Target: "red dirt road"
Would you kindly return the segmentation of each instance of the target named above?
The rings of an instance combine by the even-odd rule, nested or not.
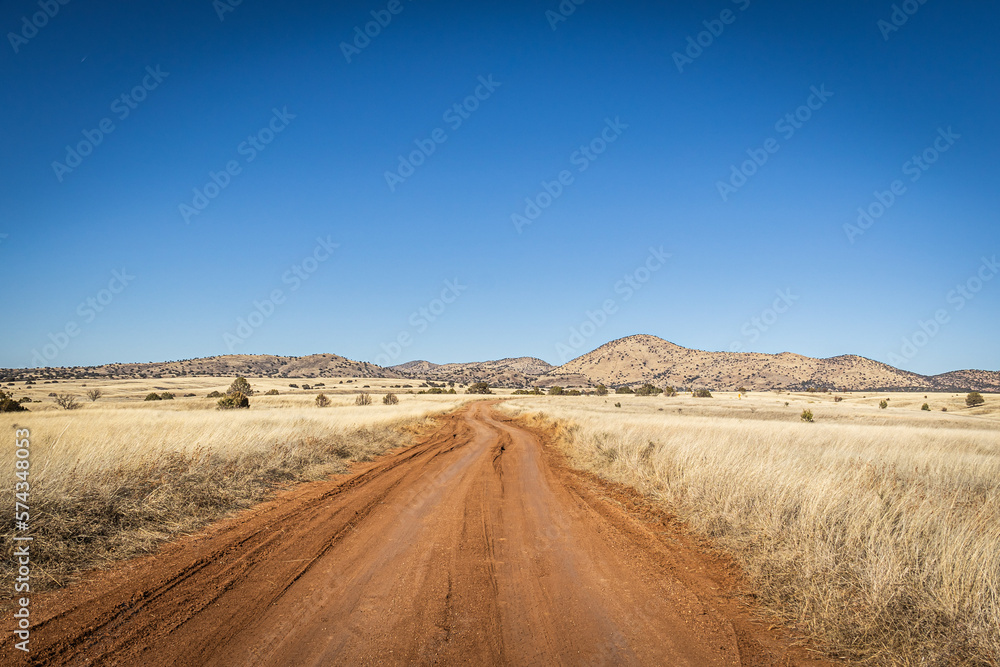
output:
[[[64,665],[282,665],[437,664],[512,665],[784,665],[798,662],[803,654],[784,647],[775,634],[761,630],[726,592],[725,570],[691,547],[664,519],[630,507],[638,498],[567,468],[545,438],[494,414],[490,405],[479,402],[438,420],[438,429],[416,445],[383,457],[350,476],[295,487],[269,502],[166,547],[158,554],[96,573],[79,585],[33,600],[32,663]],[[27,664],[23,654],[5,640],[0,657],[2,664]]]

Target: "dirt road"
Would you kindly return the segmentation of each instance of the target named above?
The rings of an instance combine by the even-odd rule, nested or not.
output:
[[[632,510],[628,494],[564,467],[558,454],[535,434],[497,416],[489,404],[477,403],[439,420],[439,429],[412,447],[384,457],[348,477],[299,486],[258,507],[164,548],[159,554],[95,574],[78,586],[39,598],[31,641],[34,664],[221,665],[445,664],[509,665],[765,665],[798,662],[778,640],[756,626],[722,588],[720,568],[686,544],[662,518]],[[1,663],[17,665],[24,655],[4,643]]]

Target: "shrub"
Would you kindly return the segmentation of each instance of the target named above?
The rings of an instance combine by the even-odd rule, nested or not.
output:
[[[713,398],[713,396],[708,389],[700,389],[693,392],[693,397],[708,398]]]
[[[549,395],[563,395],[564,391],[563,387],[559,386],[553,386],[549,388]]]
[[[364,392],[357,395],[355,402],[356,405],[361,406],[366,406],[372,404],[372,400],[370,394]]]
[[[246,397],[252,396],[254,392],[246,378],[240,376],[235,379],[226,393],[230,395],[238,393],[242,394]]]
[[[393,393],[386,393],[383,398],[383,403],[386,405],[396,405],[399,401],[397,396]]]
[[[301,388],[304,390],[310,390],[312,387],[308,384],[303,384]]]
[[[57,405],[67,410],[72,410],[81,407],[77,402],[77,400],[75,396],[68,394],[63,394],[56,397],[55,401]]]
[[[675,397],[678,393],[674,386],[668,386],[663,389],[664,396],[671,397]]]
[[[16,412],[27,411],[20,402],[14,400],[12,395],[0,389],[0,412]]]
[[[222,392],[216,391],[212,391],[206,396],[209,398],[219,398],[223,396]]]
[[[580,390],[575,389],[571,389],[564,392],[564,395],[571,396],[580,396],[581,394]]]
[[[634,392],[638,396],[647,396],[658,395],[664,391],[652,385],[647,383]]]
[[[619,402],[617,402],[613,405],[617,408],[621,408],[621,403]]]
[[[330,407],[331,403],[330,399],[322,393],[317,395],[315,399],[315,403],[317,407],[321,408]]]
[[[930,408],[928,403],[924,403],[921,407],[921,410],[924,411],[930,411]]]
[[[968,407],[975,407],[984,404],[985,400],[979,392],[971,392],[967,394],[965,401]]]
[[[835,396],[834,398],[834,402],[837,403],[844,401],[842,396]]]
[[[596,394],[600,396],[604,396],[608,394],[608,390],[606,386],[602,384],[598,384],[595,390]]]
[[[292,383],[288,385],[291,388],[299,388],[299,385],[297,384]]]
[[[492,394],[489,384],[486,382],[477,382],[469,385],[469,386],[466,392],[468,394]]]
[[[244,394],[238,391],[234,393],[228,393],[220,399],[217,404],[218,409],[223,410],[249,408],[249,398]]]
[[[161,396],[154,392],[150,392],[152,393],[148,393],[144,399],[146,401],[157,401],[162,400]]]
[[[617,394],[634,394],[634,391],[627,385],[616,387],[615,392]]]
[[[888,406],[888,402],[885,400],[881,400],[879,404],[879,408],[882,409],[886,409]]]
[[[164,392],[160,394],[160,398],[163,400],[173,400],[176,396],[172,393],[168,392]]]
[[[279,395],[279,391],[276,389],[271,389],[264,393],[266,394],[263,394],[267,396],[274,395]]]
[[[946,412],[948,411],[947,407],[942,407],[941,410],[942,412]]]
[[[807,410],[803,410],[800,416],[801,420],[807,422],[813,422],[813,414],[811,410],[805,409]]]
[[[100,389],[95,388],[93,389],[89,389],[86,393],[86,395],[91,402],[96,402],[103,395]]]

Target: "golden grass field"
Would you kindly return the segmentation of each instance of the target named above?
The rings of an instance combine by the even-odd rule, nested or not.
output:
[[[530,422],[558,421],[561,443],[574,465],[636,488],[674,512],[695,531],[735,557],[748,575],[758,599],[803,633],[818,639],[837,656],[882,664],[1000,664],[1000,397],[987,394],[985,406],[967,410],[963,394],[844,393],[836,404],[832,395],[760,392],[739,398],[734,394],[716,394],[715,398],[610,396],[604,397],[530,397],[508,402],[504,408]],[[801,411],[809,408],[816,422],[802,422]],[[919,408],[925,401],[933,408],[929,413]],[[884,397],[891,407],[877,408]]]
[[[257,393],[277,387],[279,396],[252,396],[250,410],[216,410],[216,399],[205,398],[211,390],[225,391],[233,378],[189,378],[174,380],[71,381],[14,388],[17,398],[27,394],[37,401],[26,405],[31,412],[0,413],[0,430],[9,434],[10,446],[0,449],[5,482],[0,489],[0,506],[14,508],[14,428],[29,428],[31,436],[30,501],[34,588],[64,585],[83,569],[154,550],[163,540],[194,530],[230,512],[258,503],[282,485],[348,471],[348,462],[367,460],[389,449],[408,444],[410,434],[431,415],[452,409],[473,397],[465,395],[399,395],[398,405],[382,405],[381,394],[373,394],[373,405],[358,407],[353,402],[362,385],[388,385],[400,383],[365,380],[323,388],[332,406],[318,409],[314,400],[319,391],[290,390],[288,383],[309,384],[310,380],[250,380]],[[62,410],[48,395],[49,391],[72,394],[82,399],[80,409]],[[4,560],[0,586],[4,597],[11,595],[12,560]],[[144,402],[148,392],[170,389],[179,399]],[[9,522],[0,535],[5,550],[11,546],[12,527]],[[94,403],[83,397],[88,388],[100,388],[104,395]],[[196,397],[180,398],[185,393],[197,393]]]

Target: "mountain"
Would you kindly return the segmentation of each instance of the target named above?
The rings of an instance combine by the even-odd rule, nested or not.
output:
[[[775,355],[759,353],[711,352],[685,348],[654,336],[634,335],[610,342],[559,367],[538,379],[541,386],[561,385],[571,386],[604,384],[608,386],[635,385],[647,382],[660,386],[690,387],[734,390],[740,387],[757,390],[777,388],[796,389],[812,387],[845,390],[914,389],[950,391],[965,389],[995,391],[1000,388],[1000,373],[987,371],[960,371],[929,377],[901,370],[880,362],[854,355],[845,355],[824,359],[817,359],[787,352]]]
[[[540,359],[532,357],[517,357],[484,362],[454,363],[439,365],[421,361],[410,362],[392,367],[388,369],[411,379],[441,382],[454,382],[460,384],[468,384],[472,382],[487,382],[494,387],[524,387],[532,385],[541,376],[553,370],[553,366]]]

